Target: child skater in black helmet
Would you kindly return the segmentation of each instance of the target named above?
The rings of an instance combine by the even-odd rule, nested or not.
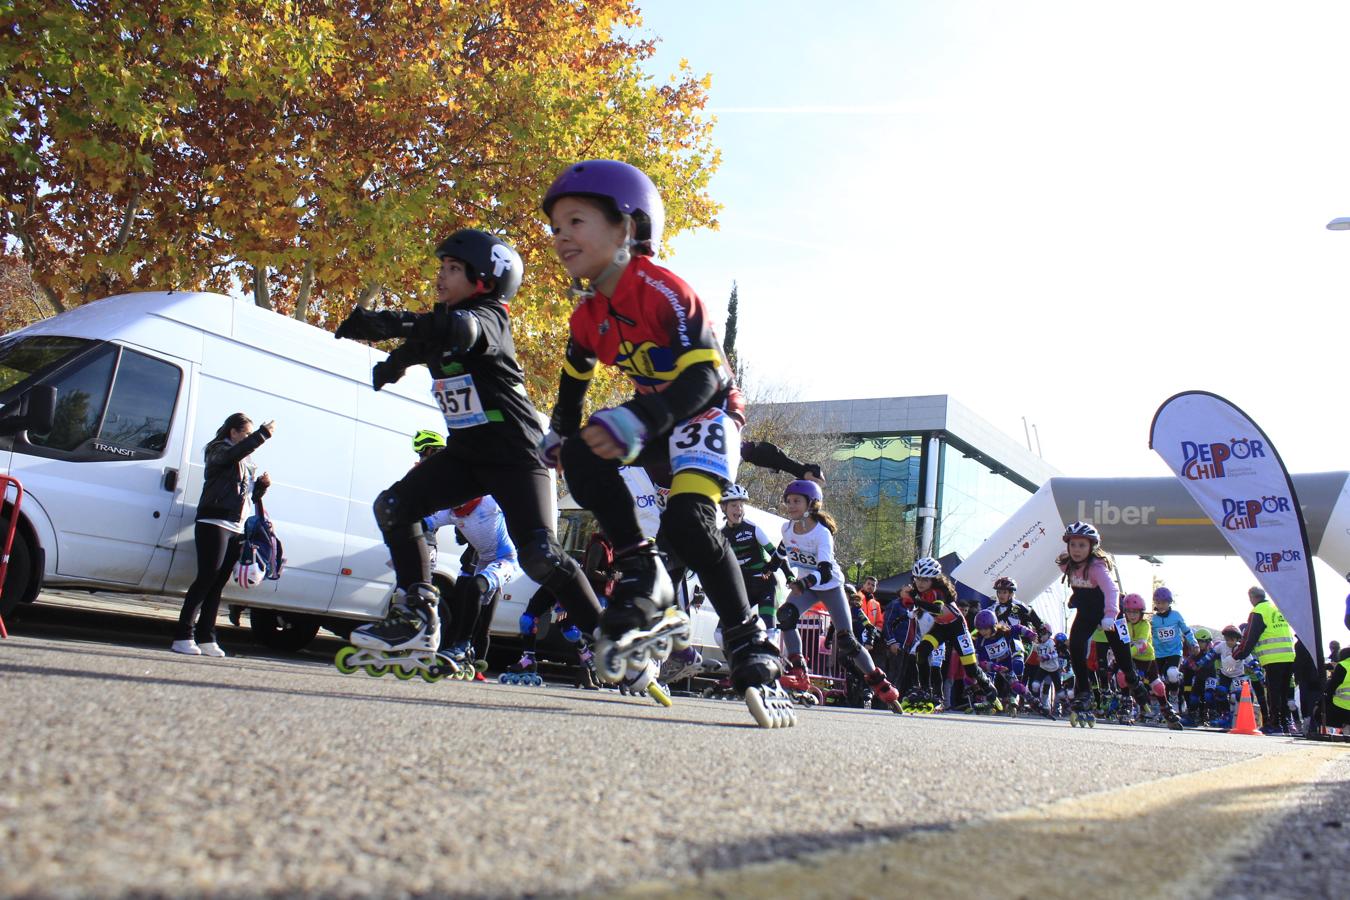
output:
[[[589,633],[599,621],[599,604],[579,566],[562,549],[554,533],[552,483],[536,452],[543,433],[539,415],[525,393],[523,372],[516,358],[507,305],[522,283],[523,265],[514,249],[496,235],[467,228],[453,233],[435,249],[441,264],[436,281],[437,305],[428,313],[354,309],[336,331],[336,337],[367,341],[402,338],[404,343],[372,369],[375,390],[400,379],[408,367],[422,363],[432,372],[434,395],[450,432],[445,447],[378,496],[373,509],[395,568],[397,592],[387,619],[353,631],[352,643],[384,650],[436,648],[439,626],[437,590],[433,587],[422,521],[429,513],[491,494],[501,509],[523,571],[557,597],[577,626]]]

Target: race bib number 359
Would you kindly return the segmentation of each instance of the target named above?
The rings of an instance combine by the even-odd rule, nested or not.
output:
[[[695,470],[713,475],[734,483],[740,460],[740,430],[736,421],[720,409],[710,409],[675,426],[669,438],[669,451],[672,472],[676,473],[687,470]]]
[[[467,375],[438,379],[433,382],[433,394],[444,417],[447,427],[452,430],[476,426],[488,422],[471,375]]]

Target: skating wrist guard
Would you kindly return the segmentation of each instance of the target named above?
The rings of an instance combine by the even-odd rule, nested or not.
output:
[[[647,428],[636,414],[625,407],[621,406],[597,411],[592,415],[588,423],[603,428],[621,451],[620,461],[626,464],[631,464],[641,452],[647,439]]]
[[[542,437],[537,449],[537,456],[546,468],[558,468],[560,461],[560,454],[563,438],[558,432],[550,428],[549,432]]]

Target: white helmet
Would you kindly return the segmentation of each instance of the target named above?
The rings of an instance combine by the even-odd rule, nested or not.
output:
[[[1100,543],[1100,535],[1098,531],[1092,524],[1087,522],[1077,521],[1067,526],[1062,539],[1067,543],[1072,538],[1079,537],[1086,538],[1094,546]]]
[[[737,501],[749,501],[749,495],[747,490],[743,486],[733,483],[728,485],[723,489],[721,502]]]
[[[943,575],[941,564],[935,559],[931,557],[922,557],[915,560],[911,572],[912,577],[919,578],[936,578]]]
[[[242,587],[247,589],[258,585],[264,580],[266,572],[262,565],[257,562],[256,558],[248,562],[240,561],[235,570],[235,581]]]

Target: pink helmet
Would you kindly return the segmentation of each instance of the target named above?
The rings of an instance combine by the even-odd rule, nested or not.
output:
[[[1127,611],[1131,610],[1143,612],[1145,608],[1145,602],[1143,597],[1136,593],[1129,593],[1124,596],[1121,603],[1122,609]]]

